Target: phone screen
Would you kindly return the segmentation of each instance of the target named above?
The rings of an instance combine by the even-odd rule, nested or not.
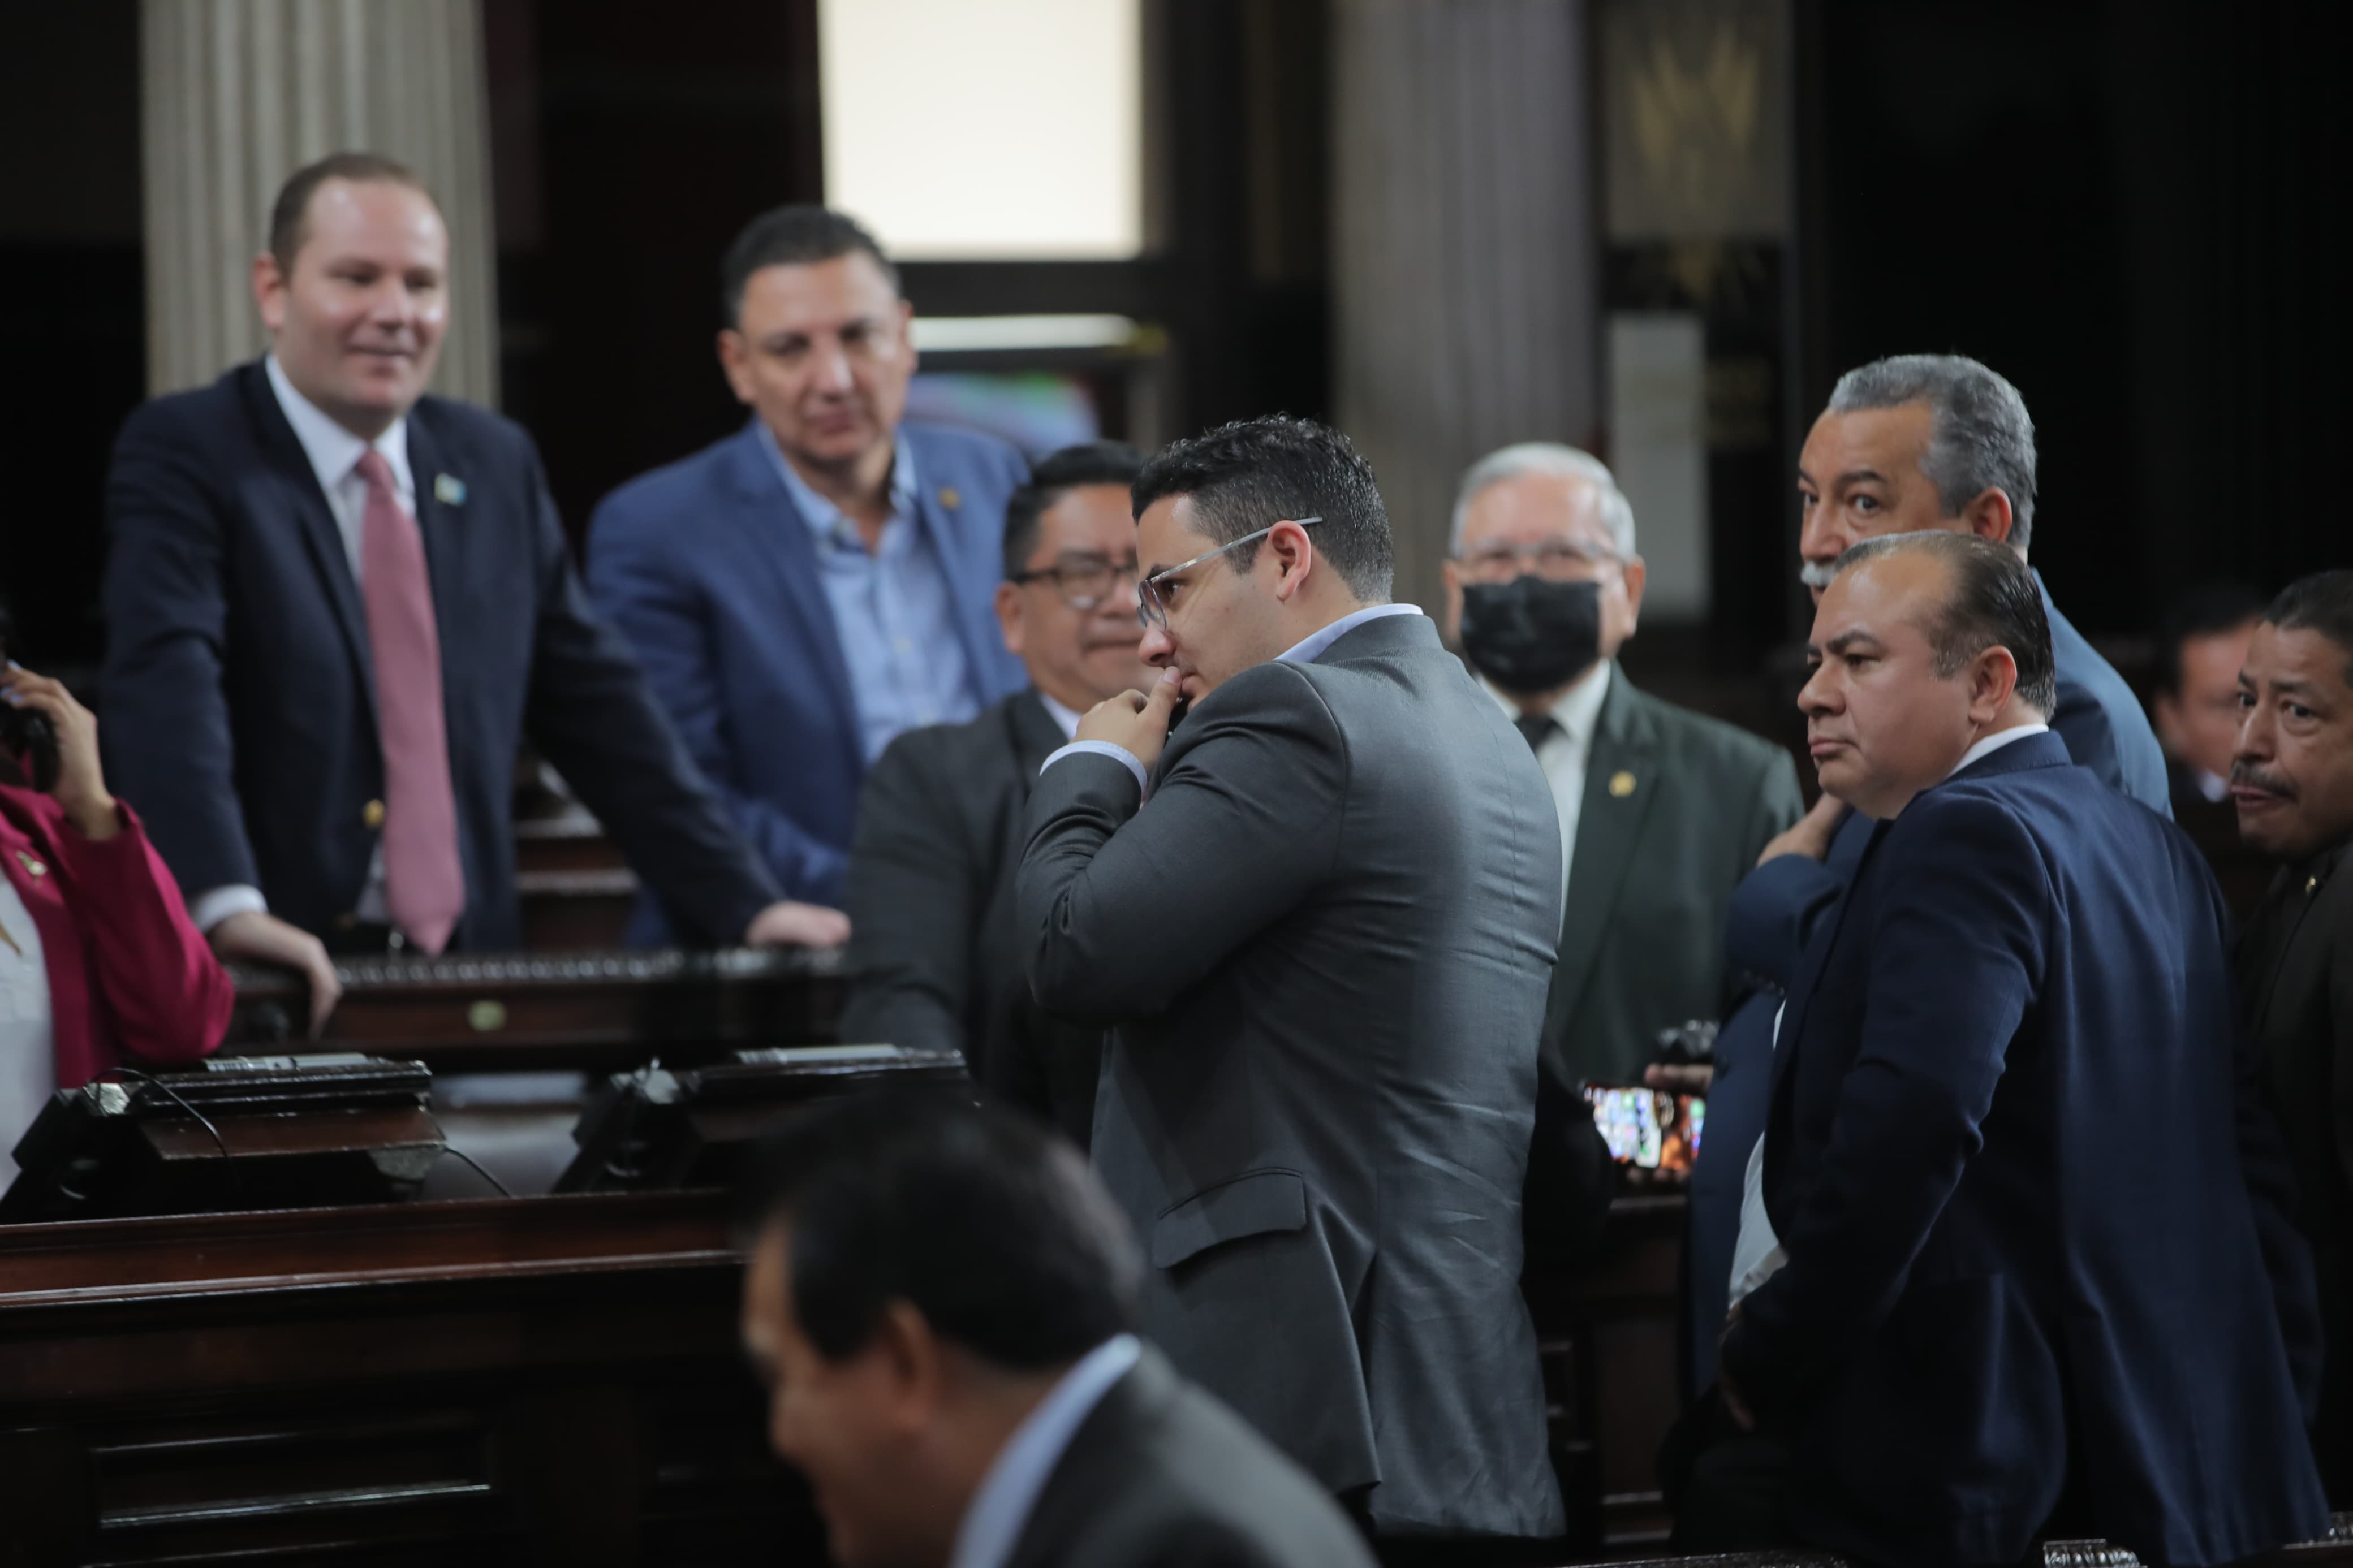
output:
[[[1695,1162],[1704,1121],[1704,1101],[1700,1097],[1672,1094],[1646,1088],[1588,1085],[1585,1090],[1597,1125],[1615,1161],[1640,1169],[1688,1173]]]

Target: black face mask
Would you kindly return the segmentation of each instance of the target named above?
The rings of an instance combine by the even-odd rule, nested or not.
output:
[[[1599,658],[1600,584],[1593,581],[1556,582],[1526,574],[1504,584],[1465,584],[1460,636],[1471,663],[1504,690],[1516,694],[1542,693],[1564,686]]]

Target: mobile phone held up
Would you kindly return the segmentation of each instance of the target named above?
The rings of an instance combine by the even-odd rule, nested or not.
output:
[[[1704,1100],[1694,1095],[1674,1094],[1645,1087],[1588,1083],[1584,1091],[1596,1124],[1617,1163],[1633,1170],[1687,1175],[1696,1160],[1704,1121]]]

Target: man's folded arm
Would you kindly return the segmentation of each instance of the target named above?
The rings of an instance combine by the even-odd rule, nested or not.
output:
[[[574,570],[552,500],[536,473],[538,619],[525,722],[528,732],[609,832],[631,865],[677,916],[715,944],[738,942],[759,910],[784,896],[693,763],[620,636],[593,611]]]
[[[977,870],[955,826],[954,781],[926,757],[938,735],[916,731],[898,738],[878,761],[862,785],[845,905],[852,932],[847,956],[848,985],[840,1026],[845,1039],[916,1048],[966,1049],[965,1019],[972,984],[971,955],[982,889],[976,886]]]
[[[191,896],[234,884],[252,888],[260,882],[236,788],[233,734],[223,679],[227,616],[221,518],[212,486],[190,458],[190,445],[156,427],[161,416],[145,410],[133,416],[116,445],[105,490],[110,547],[102,593],[110,645],[102,679],[106,772],[115,792],[139,810],[151,841]]]
[[[1017,885],[1018,914],[1033,994],[1039,1005],[1079,1023],[1102,1025],[1155,1014],[1305,896],[1329,872],[1335,858],[1347,772],[1345,742],[1308,677],[1279,662],[1247,670],[1207,699],[1187,721],[1189,744],[1139,813],[1142,791],[1123,762],[1098,754],[1078,753],[1050,763],[1034,786],[1026,820],[1027,847]]]
[[[1913,1263],[1981,1142],[1978,1131],[2002,1073],[2008,1047],[2041,981],[2051,893],[2038,851],[2021,826],[2000,807],[1979,800],[1921,798],[1888,834],[1875,878],[1885,889],[1873,928],[1862,1046],[1841,1085],[1826,1151],[1779,1234],[1789,1262],[1746,1300],[1724,1350],[1725,1373],[1752,1410],[1786,1409],[1831,1372],[1858,1335],[1883,1321],[1904,1291]]]

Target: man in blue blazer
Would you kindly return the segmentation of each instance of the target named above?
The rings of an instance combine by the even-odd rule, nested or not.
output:
[[[2031,419],[2016,388],[1983,364],[1957,355],[1902,355],[1870,363],[1842,375],[1802,449],[1797,479],[1803,518],[1801,575],[1818,603],[1841,553],[1862,540],[1929,529],[1966,533],[2008,544],[2025,561],[2036,518],[2036,454]],[[1753,988],[1717,1036],[1704,1140],[1691,1187],[1690,1360],[1694,1387],[1704,1389],[1714,1376],[1715,1339],[1722,1326],[1742,1171],[1764,1118],[1762,1081],[1770,1055],[1770,1028],[1812,916],[1849,881],[1871,825],[1827,794],[1798,826],[1768,844],[1763,862],[1735,890],[1726,917],[1726,972]],[[2051,630],[2058,703],[2050,721],[2075,763],[2158,812],[2170,815],[2162,752],[2129,686],[2056,609],[2038,573],[2033,578]]]
[[[754,412],[742,432],[627,484],[604,500],[592,521],[587,580],[596,603],[627,635],[702,770],[791,896],[832,905],[841,902],[860,784],[867,769],[904,729],[967,721],[1028,682],[997,633],[993,606],[1006,503],[1028,469],[1012,447],[983,436],[902,421],[915,355],[895,272],[872,237],[849,218],[816,206],[785,206],[754,221],[724,258],[719,356],[736,396]],[[659,940],[663,913],[649,905],[632,930],[635,940]]]
[[[530,437],[504,418],[425,393],[446,323],[446,234],[438,207],[410,171],[380,157],[345,153],[300,170],[281,191],[254,284],[273,353],[204,388],[152,401],[132,416],[117,442],[108,482],[107,661],[101,683],[111,776],[133,801],[219,952],[297,966],[311,979],[314,1023],[333,1002],[337,983],[325,949],[512,949],[521,937],[510,819],[514,754],[525,733],[553,761],[697,941],[840,941],[838,915],[780,903],[775,885],[699,777],[619,640],[586,606]]]
[[[1767,1132],[1752,1164],[1718,1387],[1739,1436],[1704,1452],[1682,1501],[1686,1536],[1786,1535],[1867,1561],[1927,1564],[2013,1563],[2050,1534],[2100,1536],[2152,1562],[2208,1565],[2324,1534],[2329,1519],[2304,1436],[2303,1404],[2317,1374],[2317,1323],[2309,1257],[2292,1230],[2286,1166],[2236,1034],[2219,892],[2193,847],[2169,824],[2070,763],[2046,719],[2057,703],[2050,638],[2032,577],[2009,550],[1962,535],[1926,533],[1867,542],[1847,555],[1818,609],[1803,706],[1823,785],[1873,824],[1846,898],[1812,931],[1780,1021]],[[1757,1508],[1779,1475],[1783,1521]]]

